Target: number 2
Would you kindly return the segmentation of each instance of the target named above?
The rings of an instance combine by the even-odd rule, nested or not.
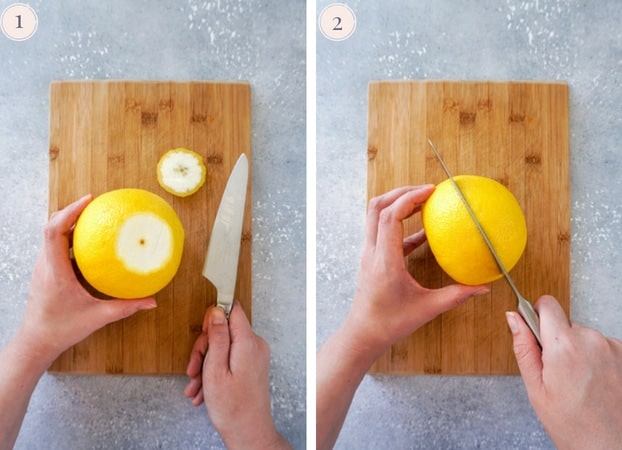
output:
[[[347,5],[340,3],[334,3],[325,7],[319,15],[318,26],[322,34],[328,39],[332,41],[341,41],[349,38],[352,34],[356,26],[356,18],[354,13]]]
[[[342,31],[343,29],[343,27],[341,25],[342,20],[339,16],[333,18],[333,19],[336,23],[334,27],[333,26],[333,31]]]

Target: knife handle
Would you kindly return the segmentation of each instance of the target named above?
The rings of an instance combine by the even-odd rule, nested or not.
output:
[[[227,320],[229,320],[230,315],[233,304],[233,295],[224,295],[219,292],[217,298],[216,306],[222,309],[225,314]]]
[[[541,349],[542,347],[542,343],[540,334],[539,323],[539,317],[537,313],[530,302],[521,296],[520,295],[518,303],[518,310],[521,315],[527,324],[534,335]]]

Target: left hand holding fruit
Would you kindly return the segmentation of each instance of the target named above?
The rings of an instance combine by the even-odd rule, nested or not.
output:
[[[488,292],[487,286],[468,286],[456,284],[433,290],[421,286],[408,272],[404,257],[425,241],[423,230],[404,239],[402,222],[417,212],[435,189],[431,184],[423,186],[398,188],[371,200],[368,209],[366,236],[358,283],[351,311],[343,327],[350,329],[350,336],[364,348],[366,357],[371,363],[395,342],[411,333],[440,314],[462,303],[471,297]]]
[[[318,449],[328,449],[333,448],[355,393],[366,372],[377,358],[395,342],[411,333],[440,314],[462,303],[472,296],[487,292],[488,288],[484,286],[467,286],[456,284],[433,290],[421,286],[408,272],[404,257],[426,241],[423,230],[405,238],[403,234],[403,222],[418,211],[434,190],[433,185],[409,186],[398,188],[371,200],[369,205],[366,226],[366,236],[358,282],[350,312],[341,328],[324,343],[317,356],[317,377],[316,436]]]
[[[25,337],[32,346],[32,350],[40,353],[40,357],[48,360],[49,364],[66,349],[79,342],[98,329],[110,323],[129,316],[140,310],[156,308],[155,299],[150,297],[136,300],[101,300],[90,295],[77,279],[69,257],[70,238],[73,227],[80,214],[91,200],[91,196],[87,195],[52,215],[44,230],[44,238],[42,252],[34,268],[27,307],[20,334]]]
[[[99,300],[90,295],[77,279],[69,257],[70,240],[74,224],[91,199],[90,195],[84,197],[52,215],[44,230],[44,239],[42,251],[34,269],[24,319],[16,335],[0,353],[0,448],[12,448],[17,438],[31,395],[44,372],[63,351],[87,337],[91,333],[109,323],[129,316],[141,309],[150,309],[156,306],[154,298],[146,298],[132,301],[122,300]]]

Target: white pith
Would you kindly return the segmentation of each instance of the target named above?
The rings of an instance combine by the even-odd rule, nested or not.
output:
[[[162,160],[160,167],[161,179],[164,184],[176,192],[184,193],[195,189],[202,179],[203,170],[197,157],[190,153],[179,151],[171,152]]]
[[[115,247],[116,255],[130,271],[146,274],[159,269],[166,264],[171,257],[173,246],[172,232],[168,224],[161,218],[151,213],[138,213],[127,218],[119,228]]]

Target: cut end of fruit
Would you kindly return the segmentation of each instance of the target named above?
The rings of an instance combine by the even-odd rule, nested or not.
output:
[[[152,213],[137,213],[127,218],[119,227],[115,250],[118,257],[129,271],[141,274],[149,274],[161,269],[172,258],[173,238],[171,229],[165,220]]]
[[[153,295],[162,289],[173,279],[180,265],[184,244],[184,232],[182,223],[174,210],[164,199],[153,193],[140,189],[120,189],[107,192],[95,198],[83,211],[77,221],[73,235],[73,251],[76,263],[87,283],[97,291],[111,297],[131,299]]]
[[[206,176],[206,168],[203,162],[202,156],[191,150],[184,148],[176,148],[165,153],[160,159],[157,166],[157,177],[159,182],[163,189],[172,194],[181,197],[185,197],[193,194],[198,191],[205,182]]]

